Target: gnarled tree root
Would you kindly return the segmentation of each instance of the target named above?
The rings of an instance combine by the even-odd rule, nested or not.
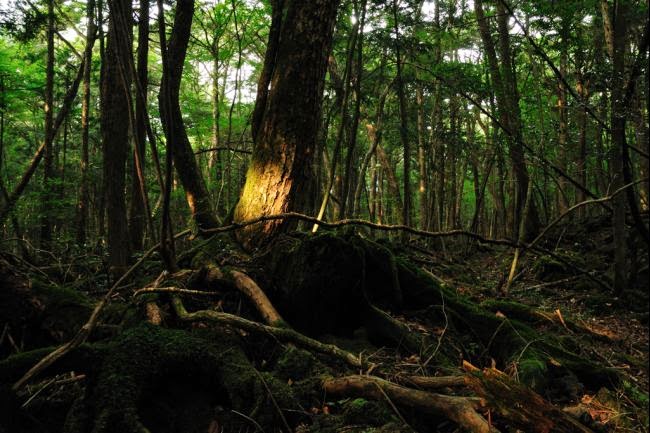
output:
[[[484,406],[481,399],[444,395],[407,388],[373,376],[364,376],[356,375],[339,378],[325,378],[322,383],[323,388],[327,393],[337,395],[351,395],[379,400],[389,399],[396,404],[413,408],[434,415],[442,415],[472,433],[499,433],[492,425],[476,411]]]
[[[476,372],[466,376],[468,385],[475,393],[485,400],[487,406],[494,410],[496,414],[506,419],[511,426],[530,433],[593,433],[593,431],[562,411],[522,384],[515,382],[502,372],[494,369],[486,369],[481,372]]]
[[[306,336],[292,329],[288,328],[271,326],[262,324],[245,319],[235,315],[208,310],[201,310],[191,313],[187,311],[179,297],[174,297],[172,302],[177,315],[181,320],[189,322],[204,321],[213,322],[223,324],[254,333],[270,335],[281,341],[293,343],[311,350],[338,358],[353,367],[360,368],[368,366],[361,358],[334,345],[322,343]]]

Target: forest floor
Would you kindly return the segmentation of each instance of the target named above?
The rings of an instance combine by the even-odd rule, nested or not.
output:
[[[605,431],[616,432],[648,432],[648,404],[650,347],[648,317],[648,294],[644,291],[634,292],[631,298],[617,296],[584,280],[558,263],[544,263],[549,257],[531,256],[525,259],[519,276],[511,288],[508,299],[581,323],[596,334],[604,335],[603,339],[583,338],[567,329],[577,340],[582,354],[598,362],[617,370],[623,378],[622,385],[611,390],[605,387],[598,390],[592,389],[572,398],[603,425]],[[420,252],[418,260],[433,273],[441,277],[457,288],[458,292],[478,302],[494,299],[498,288],[503,283],[512,258],[512,250],[505,249],[497,252],[492,248],[462,257],[440,253],[425,255]],[[591,262],[594,269],[608,264],[607,254],[597,250],[587,255],[584,262]],[[549,400],[566,405],[566,395],[548,395]],[[631,299],[636,299],[636,306],[630,307]]]
[[[276,432],[505,432],[648,432],[649,343],[648,326],[648,252],[631,238],[637,273],[629,291],[618,297],[597,283],[609,283],[611,234],[602,220],[567,223],[549,235],[545,248],[568,260],[532,252],[524,254],[507,294],[503,284],[513,256],[512,248],[472,244],[463,239],[401,242],[366,240],[370,233],[288,237],[251,257],[234,246],[228,236],[179,244],[179,265],[188,270],[161,279],[162,264],[154,257],[145,261],[134,278],[118,287],[89,342],[76,348],[16,394],[8,388],[53,347],[69,341],[109,286],[99,261],[37,267],[9,254],[0,257],[0,360],[0,433],[9,432]],[[241,275],[229,269],[241,270],[261,287],[300,338],[286,338],[285,325],[274,320],[263,300],[242,292]],[[145,287],[154,289],[158,286],[197,292],[177,293],[136,292]],[[236,321],[237,317],[268,324],[264,331]],[[312,344],[310,336],[347,352],[343,354]],[[431,385],[430,377],[452,382]],[[179,310],[176,300],[182,297],[185,305]],[[436,400],[434,407],[418,398]]]

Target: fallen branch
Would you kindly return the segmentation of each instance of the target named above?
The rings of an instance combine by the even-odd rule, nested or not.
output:
[[[241,222],[237,222],[226,226],[201,230],[201,233],[211,234],[222,233],[237,230],[245,227],[263,222],[282,219],[296,219],[331,229],[352,225],[367,227],[371,229],[383,231],[400,231],[423,237],[433,238],[442,237],[451,237],[463,235],[487,244],[501,245],[516,248],[517,243],[507,239],[492,239],[486,238],[476,233],[459,229],[447,231],[434,232],[422,230],[405,225],[384,225],[361,219],[345,219],[332,222],[327,222],[311,216],[294,212],[285,213],[270,215],[266,215]]]
[[[420,410],[427,413],[438,415],[442,414],[468,431],[474,433],[499,433],[497,429],[490,425],[486,419],[477,412],[477,408],[483,407],[483,401],[479,399],[438,394],[407,388],[374,376],[365,376],[355,375],[338,378],[328,378],[323,381],[322,386],[327,393],[337,395],[352,395],[379,400],[387,396],[397,404]]]
[[[580,273],[607,290],[612,290],[608,284],[588,271],[577,266],[560,255],[539,246],[517,242],[507,239],[490,239],[473,232],[459,229],[435,232],[417,229],[406,225],[383,225],[360,219],[345,219],[333,222],[326,222],[314,217],[293,212],[271,215],[265,215],[249,220],[220,227],[201,230],[201,233],[210,234],[222,233],[236,230],[262,222],[281,219],[296,219],[332,229],[352,225],[367,227],[371,229],[383,231],[400,231],[427,238],[436,238],[460,236],[466,236],[482,243],[505,246],[512,248],[534,249],[542,253],[550,256]],[[602,204],[601,198],[593,201]]]

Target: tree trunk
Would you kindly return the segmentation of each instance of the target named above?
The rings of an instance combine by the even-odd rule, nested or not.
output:
[[[145,173],[146,135],[146,128],[148,75],[148,56],[149,48],[148,44],[149,32],[149,0],[139,0],[138,46],[137,55],[137,79],[139,83],[138,87],[139,91],[135,103],[135,125],[134,129],[135,141],[133,171],[132,176],[131,203],[129,223],[129,231],[131,238],[131,243],[134,251],[139,251],[143,249],[143,242],[146,219],[145,214],[145,198],[142,193],[140,179],[144,179]]]
[[[46,35],[47,41],[46,80],[44,108],[45,115],[44,136],[44,165],[42,213],[41,228],[41,244],[42,248],[48,250],[52,239],[52,223],[51,204],[48,198],[51,186],[51,180],[53,176],[53,151],[52,147],[54,139],[52,132],[53,130],[53,97],[54,75],[54,36],[55,28],[54,5],[54,0],[48,0],[47,5],[47,31]]]
[[[570,156],[568,138],[568,121],[567,98],[567,90],[562,82],[557,82],[557,92],[558,100],[557,104],[559,124],[558,135],[558,149],[559,167],[566,173],[570,172],[568,171]],[[567,16],[562,17],[560,34],[561,42],[560,65],[560,72],[562,76],[566,76],[567,72],[568,53],[569,22]],[[565,177],[559,177],[558,182],[558,192],[557,196],[558,202],[558,211],[560,214],[565,212],[570,206],[568,185]]]
[[[184,124],[179,102],[179,96],[182,73],[190,35],[194,5],[194,0],[179,0],[176,6],[174,24],[169,42],[166,47],[163,65],[163,70],[159,98],[159,103],[163,127],[168,145],[172,150],[174,163],[180,180],[184,188],[188,204],[193,218],[198,227],[204,229],[216,227],[217,223],[212,211],[207,188],[197,164]]]
[[[410,144],[408,136],[408,114],[406,111],[406,100],[404,92],[404,87],[402,70],[401,47],[397,10],[397,0],[393,0],[393,11],[396,51],[396,68],[397,70],[396,83],[400,117],[400,126],[399,130],[401,143],[403,147],[403,153],[404,157],[403,164],[403,201],[402,216],[403,224],[410,226],[411,214],[411,197],[410,174]]]
[[[349,140],[345,169],[341,201],[341,210],[339,218],[352,217],[354,210],[354,196],[351,192],[354,190],[356,170],[354,171],[352,162],[355,157],[356,153],[357,131],[359,123],[362,93],[361,88],[361,81],[363,73],[363,42],[367,0],[363,0],[361,6],[361,17],[359,26],[356,28],[357,36],[356,51],[357,49],[355,84],[354,88],[355,100],[352,121],[350,125]]]
[[[94,39],[96,29],[94,17],[95,10],[95,0],[89,0],[87,4],[87,24],[86,37],[87,43],[84,52],[83,89],[83,93],[81,117],[81,135],[82,143],[80,169],[80,185],[77,209],[77,231],[76,236],[78,245],[83,246],[86,242],[88,218],[89,196],[88,174],[89,160],[89,121],[90,101],[91,91],[90,87],[92,64],[92,48],[93,44],[89,42]]]
[[[614,191],[623,186],[623,150],[625,146],[625,136],[626,108],[623,104],[624,94],[624,71],[625,67],[624,58],[625,54],[627,26],[626,21],[626,10],[622,2],[616,2],[615,11],[610,11],[608,2],[603,0],[601,4],[606,45],[612,62],[611,101],[611,131],[612,143],[609,160],[612,172],[612,181],[611,190]],[[626,231],[625,228],[626,202],[624,194],[619,194],[612,199],[613,213],[612,217],[614,252],[614,290],[620,294],[625,288],[627,284]]]
[[[270,33],[264,68],[258,88],[266,94],[258,95],[253,117],[254,150],[242,192],[234,213],[234,219],[238,222],[265,215],[309,209],[310,190],[314,184],[313,171],[313,159],[320,117],[324,80],[339,0],[315,0],[307,2],[272,1],[274,18]],[[273,221],[250,226],[239,233],[241,241],[249,247],[257,246],[291,224],[280,221]]]
[[[497,5],[497,18],[501,59],[504,87],[505,107],[510,113],[510,119],[509,126],[511,134],[510,145],[510,157],[516,184],[515,197],[515,211],[512,227],[514,235],[518,233],[520,219],[523,217],[523,210],[526,204],[529,176],[522,143],[523,137],[519,104],[519,96],[511,50],[508,20],[509,16],[506,12],[503,3],[499,1]],[[527,239],[534,235],[539,229],[540,223],[534,199],[530,198],[534,201],[529,205],[525,223],[525,238]]]
[[[128,263],[130,256],[130,245],[128,233],[125,194],[126,163],[129,146],[129,101],[126,92],[130,92],[131,76],[126,72],[132,47],[131,11],[132,7],[130,0],[109,0],[110,15],[102,86],[101,127],[104,161],[104,186],[106,197],[107,227],[107,236],[109,255],[109,264],[115,273],[119,273]]]

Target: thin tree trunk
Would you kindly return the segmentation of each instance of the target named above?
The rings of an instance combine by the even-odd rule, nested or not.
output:
[[[159,98],[159,103],[163,127],[169,148],[173,149],[174,164],[180,180],[184,188],[187,201],[193,218],[198,227],[205,229],[217,226],[217,222],[213,214],[206,185],[197,164],[184,124],[180,108],[179,97],[182,73],[190,35],[194,5],[194,0],[179,0],[176,6],[173,30],[169,42],[165,48],[165,56]]]
[[[403,153],[404,157],[403,164],[403,197],[402,220],[404,225],[410,226],[411,216],[411,197],[410,174],[410,144],[408,136],[408,115],[406,107],[406,98],[404,92],[404,86],[402,68],[401,45],[397,9],[397,0],[393,0],[392,4],[395,36],[396,66],[397,72],[396,83],[400,117],[400,126],[399,130],[401,143],[403,147]]]
[[[559,166],[564,172],[568,173],[570,156],[568,138],[568,121],[567,98],[567,90],[563,83],[557,82],[557,93],[558,99],[557,106],[559,123],[558,136],[558,150]],[[568,54],[569,22],[567,17],[563,16],[562,18],[560,34],[561,43],[560,64],[560,72],[562,76],[566,76],[567,72]],[[558,192],[557,197],[559,214],[564,213],[570,206],[568,185],[565,178],[561,177],[558,180]]]
[[[332,159],[327,187],[325,191],[317,217],[318,219],[322,219],[325,214],[331,194],[336,182],[336,174],[341,152],[341,146],[348,122],[348,102],[351,89],[351,74],[354,57],[356,42],[359,35],[357,22],[352,28],[348,42],[346,60],[346,64],[342,82],[343,91],[340,108],[341,118],[338,129]],[[318,228],[318,224],[314,224],[311,232],[316,232]]]
[[[357,132],[360,117],[361,97],[361,83],[363,72],[363,42],[367,0],[363,0],[361,4],[361,17],[357,31],[357,40],[356,47],[357,53],[356,64],[357,68],[356,71],[354,91],[355,95],[355,102],[352,120],[350,127],[348,150],[346,158],[346,164],[342,188],[340,218],[351,217],[354,210],[354,197],[351,193],[354,183],[354,174],[352,162],[356,153]]]
[[[44,135],[44,144],[45,142],[44,154],[43,201],[41,225],[41,245],[43,249],[50,249],[50,245],[52,238],[52,223],[51,204],[48,198],[51,186],[51,180],[53,177],[53,144],[54,138],[52,133],[53,127],[53,97],[54,75],[54,37],[55,29],[54,0],[48,0],[47,5],[47,30],[46,34],[47,42],[46,79],[44,109],[45,114]]]
[[[86,21],[87,19],[86,39],[87,43],[84,52],[83,89],[83,93],[81,117],[81,137],[82,143],[80,167],[80,185],[77,209],[77,230],[76,237],[78,246],[82,246],[86,243],[88,219],[88,212],[90,199],[89,194],[88,176],[89,160],[89,121],[91,90],[92,54],[92,48],[96,30],[94,17],[95,11],[95,0],[89,0],[87,4]]]
[[[375,125],[368,123],[366,127],[371,145],[362,162],[359,173],[359,180],[356,186],[354,196],[354,204],[352,212],[353,213],[360,209],[360,203],[362,187],[365,183],[365,175],[368,166],[374,156],[376,159],[376,152],[377,146],[381,143],[385,102],[391,86],[390,83],[385,90],[379,97],[377,112],[375,118]],[[370,191],[374,191],[374,187],[372,187]]]
[[[149,0],[139,0],[138,44],[137,55],[137,69],[136,73],[140,91],[135,103],[135,124],[134,131],[135,137],[134,160],[132,177],[131,204],[129,223],[129,231],[131,238],[131,244],[134,251],[139,251],[143,249],[144,232],[146,223],[145,208],[146,197],[142,195],[141,184],[145,177],[145,166],[147,125],[146,121],[148,93],[148,59],[149,47],[148,43],[149,33]]]
[[[609,160],[612,172],[612,181],[611,190],[615,191],[623,186],[623,151],[625,144],[625,124],[626,108],[623,104],[624,82],[623,78],[625,65],[624,61],[627,29],[625,8],[622,1],[615,3],[616,7],[614,11],[610,11],[609,4],[606,0],[602,0],[601,4],[604,26],[606,44],[612,62],[613,76],[611,94],[611,131],[612,143]],[[627,285],[627,266],[625,221],[626,209],[626,200],[622,193],[612,199],[613,213],[612,217],[614,252],[614,290],[618,293],[623,292]]]

